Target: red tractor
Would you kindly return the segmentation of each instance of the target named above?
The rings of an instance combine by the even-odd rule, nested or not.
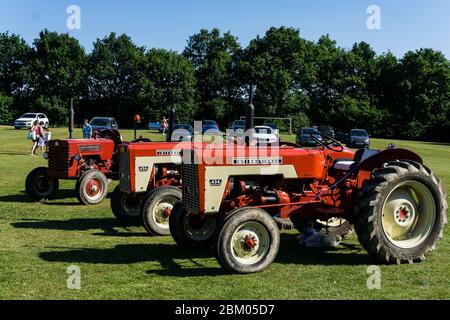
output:
[[[181,160],[181,149],[191,147],[191,143],[161,142],[137,143],[124,144],[119,147],[119,174],[120,184],[113,192],[111,200],[111,207],[114,214],[119,220],[126,222],[135,222],[143,220],[144,227],[150,235],[169,235],[168,218],[174,204],[180,200],[182,195],[181,186],[181,174],[180,170]]]
[[[50,141],[49,145],[48,152],[44,153],[44,158],[48,159],[48,167],[42,167],[32,170],[27,177],[26,182],[26,191],[30,198],[36,201],[55,198],[59,188],[59,180],[77,180],[75,189],[77,197],[81,203],[88,205],[92,205],[100,203],[107,195],[109,180],[117,180],[117,175],[118,169],[116,157],[117,157],[117,148],[121,141],[120,133],[116,130],[105,129],[97,131],[95,138],[87,140],[75,139],[58,140]]]
[[[206,154],[202,147],[183,150],[182,180],[183,184],[182,200],[173,207],[169,221],[171,234],[178,244],[185,247],[214,246],[218,261],[223,268],[234,273],[251,273],[263,271],[273,262],[277,255],[280,243],[280,236],[273,217],[289,218],[301,232],[305,226],[320,221],[344,221],[354,225],[359,241],[377,263],[412,263],[422,261],[426,253],[435,249],[436,241],[443,237],[443,229],[447,222],[446,213],[448,208],[445,191],[438,177],[424,165],[420,156],[408,150],[391,147],[383,151],[361,150],[356,153],[335,141],[329,145],[318,140],[319,147],[306,150],[292,143],[266,149],[256,147],[229,145],[225,149],[218,147]],[[341,228],[340,224],[324,224],[330,228]]]

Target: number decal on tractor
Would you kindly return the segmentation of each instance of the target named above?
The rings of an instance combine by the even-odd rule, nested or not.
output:
[[[222,179],[210,179],[210,181],[209,181],[211,186],[221,186],[222,184]]]

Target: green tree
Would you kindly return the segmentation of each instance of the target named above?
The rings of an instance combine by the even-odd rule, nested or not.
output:
[[[172,107],[176,110],[180,121],[187,122],[193,121],[196,110],[195,96],[196,88],[196,79],[193,65],[188,60],[178,53],[161,49],[151,49],[145,55],[144,77],[142,78],[143,88],[140,97],[142,105],[145,106],[143,113],[153,120],[158,120],[167,114],[168,109]]]
[[[255,97],[255,103],[257,107],[257,114],[276,117],[293,117],[297,118],[297,114],[306,112],[309,108],[309,94],[315,78],[315,73],[313,61],[313,43],[300,38],[300,33],[297,29],[281,27],[268,30],[264,36],[253,39],[245,51],[239,66],[242,83],[253,83],[257,85],[257,93]]]
[[[13,116],[17,116],[21,112],[26,110],[26,95],[29,84],[29,73],[27,67],[29,57],[31,49],[22,38],[16,35],[7,33],[0,33],[0,91],[1,99],[0,121],[6,122],[11,121]]]
[[[139,97],[142,91],[145,48],[136,46],[128,36],[123,34],[119,36],[112,32],[108,37],[96,41],[92,52],[88,58],[88,74],[87,81],[89,88],[88,95],[91,104],[96,105],[96,112],[100,112],[104,115],[115,116],[122,124],[127,125],[131,124],[134,114],[142,111],[142,107],[139,102]]]
[[[399,89],[401,101],[392,112],[395,116],[395,124],[398,129],[398,136],[405,138],[414,138],[414,139],[427,137],[436,138],[442,137],[442,133],[447,134],[447,139],[449,134],[450,96],[450,63],[441,52],[430,49],[421,49],[421,50],[406,53],[400,62],[400,74]]]
[[[51,121],[55,123],[66,123],[68,103],[71,98],[78,98],[82,95],[86,69],[86,59],[84,50],[76,39],[66,34],[61,34],[44,30],[34,42],[34,47],[30,57],[29,65],[31,76],[30,90],[32,96],[35,101],[60,101],[49,109],[49,105],[45,103],[40,106],[44,109],[36,110],[38,111],[50,113]]]
[[[203,30],[189,38],[188,43],[183,54],[194,65],[197,81],[197,99],[199,106],[198,118],[215,118],[222,122],[227,122],[233,117],[236,106],[240,101],[240,88],[235,75],[236,65],[241,49],[240,45],[235,37],[228,32],[222,35],[218,28],[210,31]]]

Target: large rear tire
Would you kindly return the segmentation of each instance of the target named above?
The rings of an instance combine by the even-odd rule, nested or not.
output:
[[[155,189],[150,192],[142,203],[141,214],[142,212],[143,224],[145,229],[150,235],[157,236],[166,236],[170,235],[169,218],[173,208],[176,203],[182,199],[182,191],[175,187],[170,186],[168,187],[163,187]]]
[[[175,204],[172,210],[169,219],[170,232],[174,240],[179,246],[187,248],[210,247],[212,246],[212,242],[216,231],[217,223],[217,216],[209,216],[194,214],[184,209],[181,200]]]
[[[55,198],[59,189],[59,183],[58,179],[49,177],[47,173],[47,168],[43,167],[39,167],[31,171],[27,176],[25,184],[26,192],[31,199],[35,201],[50,200]]]
[[[120,186],[117,186],[114,190],[111,196],[111,203],[110,203],[112,211],[117,220],[124,223],[133,223],[140,222],[141,216],[140,209],[141,211],[142,198],[137,195],[133,194],[128,194],[120,190]]]
[[[249,207],[245,207],[236,210],[226,217],[224,223],[217,240],[217,259],[220,265],[225,269],[233,273],[245,274],[252,273],[261,272],[270,266],[276,257],[279,249],[280,241],[280,234],[277,225],[271,216],[265,211],[261,209]]]
[[[88,205],[95,205],[101,203],[106,197],[108,193],[108,181],[105,175],[101,172],[97,170],[89,170],[81,176],[77,182],[76,187],[77,197],[79,201],[83,204]]]
[[[435,250],[436,242],[443,238],[443,229],[447,222],[446,212],[448,208],[445,191],[441,183],[431,170],[420,164],[412,161],[405,160],[387,163],[383,168],[375,170],[372,175],[372,180],[365,182],[364,190],[358,204],[355,208],[355,229],[361,244],[367,251],[374,261],[385,264],[389,263],[395,264],[419,262],[424,260],[427,252]]]

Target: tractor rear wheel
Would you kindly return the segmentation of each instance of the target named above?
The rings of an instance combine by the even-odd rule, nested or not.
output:
[[[425,259],[425,254],[435,249],[436,242],[443,238],[443,229],[447,222],[446,212],[448,208],[446,200],[446,194],[441,183],[431,170],[420,164],[412,161],[404,160],[387,163],[384,167],[374,171],[372,175],[373,179],[365,183],[363,193],[355,210],[355,229],[361,244],[368,252],[372,259],[379,263],[391,263],[395,264],[419,262]]]
[[[248,207],[244,207],[235,210],[226,217],[222,228],[218,236],[217,241],[216,253],[218,262],[222,267],[230,272],[244,274],[260,272],[269,267],[276,257],[279,249],[280,241],[280,234],[277,225],[271,216],[265,211],[261,209]]]
[[[207,247],[211,246],[215,233],[217,225],[217,216],[210,216],[195,214],[188,211],[183,208],[182,201],[179,201],[174,205],[169,218],[170,233],[175,241],[179,246],[188,248]]]
[[[88,205],[94,205],[99,203],[103,201],[106,197],[108,193],[108,181],[105,175],[101,172],[97,170],[89,170],[80,177],[77,182],[76,187],[77,197],[79,201],[83,204]]]
[[[157,236],[166,236],[170,235],[169,220],[170,215],[174,206],[182,197],[182,191],[178,188],[169,186],[155,189],[150,192],[142,203],[141,211],[143,219],[143,224],[145,229],[150,235]]]
[[[128,194],[120,190],[120,186],[117,186],[114,190],[111,196],[111,201],[110,203],[112,211],[114,215],[120,222],[127,223],[132,223],[139,222],[141,213],[140,212],[142,202],[142,198],[137,195],[133,194]]]
[[[25,185],[26,191],[28,195],[32,200],[36,201],[40,201],[45,199],[50,200],[55,198],[59,188],[59,183],[58,179],[48,177],[47,168],[43,167],[39,167],[31,171],[27,176]]]

